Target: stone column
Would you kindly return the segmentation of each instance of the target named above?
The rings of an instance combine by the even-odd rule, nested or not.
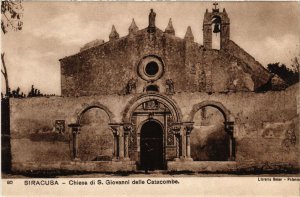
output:
[[[184,159],[186,158],[186,136],[185,129],[181,128],[181,139],[180,137],[181,141],[181,157],[179,158]]]
[[[234,126],[234,122],[225,122],[225,125],[226,131],[230,137],[229,142],[229,156],[228,160],[230,161],[234,161],[235,160],[234,145],[233,147],[234,142],[233,133]]]
[[[123,160],[124,158],[124,136],[123,138],[124,134],[124,130],[122,129],[119,134],[118,138],[119,146],[119,154],[118,152],[119,156],[119,160]]]
[[[185,126],[186,134],[186,159],[189,160],[194,160],[191,158],[191,154],[190,139],[190,135],[193,129],[193,123],[190,123]]]
[[[181,131],[181,126],[179,124],[173,123],[172,128],[172,130],[175,136],[176,140],[176,156],[175,160],[179,160],[179,159],[181,155],[181,141],[180,139],[181,135],[180,137]]]
[[[73,141],[73,160],[76,161],[81,160],[78,157],[78,134],[80,134],[80,125],[76,123],[77,124],[70,124],[67,126],[71,127],[72,131]]]
[[[114,141],[114,148],[113,159],[111,160],[116,161],[119,159],[119,133],[120,135],[119,129],[120,125],[118,124],[109,124],[109,125],[111,128],[113,133]]]
[[[132,130],[132,125],[130,123],[126,123],[123,125],[124,135],[124,160],[130,160],[129,155],[129,135]]]

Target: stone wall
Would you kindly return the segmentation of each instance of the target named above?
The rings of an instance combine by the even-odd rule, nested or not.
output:
[[[230,121],[234,121],[234,137],[236,141],[236,158],[237,166],[241,166],[245,163],[253,165],[257,165],[263,163],[288,163],[294,167],[298,167],[299,150],[299,116],[297,108],[298,83],[285,91],[260,93],[247,92],[231,93],[215,93],[211,94],[203,93],[177,93],[171,96],[179,107],[183,117],[183,121],[193,121],[190,116],[194,106],[202,102],[209,103],[220,103],[227,109],[230,116]],[[12,169],[21,171],[25,169],[26,163],[31,164],[33,169],[38,169],[40,165],[48,166],[47,169],[52,169],[50,163],[68,162],[72,161],[71,131],[67,125],[76,122],[78,115],[86,109],[92,106],[96,106],[105,110],[108,118],[106,121],[121,123],[123,112],[128,102],[139,94],[132,94],[126,96],[112,95],[76,97],[62,97],[14,99],[10,99],[10,116],[12,164]],[[60,132],[55,125],[55,120],[65,120],[65,130]],[[87,141],[85,143],[89,144],[91,142]]]
[[[265,69],[248,54],[233,42],[228,40],[225,50],[208,50],[191,40],[179,38],[156,29],[156,32],[149,34],[145,28],[132,35],[113,40],[92,48],[82,51],[77,54],[61,59],[61,83],[63,96],[77,96],[115,94],[124,94],[126,86],[131,78],[137,79],[136,87],[137,93],[142,93],[146,86],[152,84],[159,86],[160,92],[166,92],[166,79],[172,79],[174,83],[175,92],[217,92],[240,91],[252,91],[258,88],[269,80],[269,72]],[[164,73],[159,80],[148,82],[140,78],[137,71],[139,64],[143,58],[150,55],[156,56],[162,59],[164,67]]]

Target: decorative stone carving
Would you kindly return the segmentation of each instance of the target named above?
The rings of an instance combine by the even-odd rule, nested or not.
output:
[[[55,120],[55,131],[61,134],[65,132],[65,120]]]
[[[131,78],[128,82],[126,88],[126,94],[130,94],[134,92],[135,90],[136,92],[136,87],[137,79]]]
[[[113,135],[118,136],[119,134],[119,129],[120,125],[118,124],[109,124],[110,127],[113,133]]]
[[[165,30],[165,33],[172,34],[170,35],[175,35],[175,31],[172,24],[172,20],[170,17],[168,25]]]
[[[135,34],[138,30],[138,28],[136,24],[134,19],[132,19],[132,22],[128,30],[129,30],[129,34]]]
[[[174,134],[172,128],[172,123],[173,125],[172,118],[169,114],[169,116],[167,116],[168,129],[167,130],[167,145],[171,146],[174,145],[175,141],[174,138]]]
[[[111,41],[119,39],[119,35],[116,30],[115,26],[113,24],[111,32],[109,36],[109,40]]]
[[[172,130],[175,135],[180,135],[180,132],[181,126],[176,124],[175,122],[172,126]]]
[[[159,102],[156,100],[152,100],[148,101],[144,103],[143,104],[143,109],[146,110],[158,110],[159,108]]]
[[[166,86],[167,86],[166,90],[167,94],[174,94],[174,81],[173,83],[172,79],[167,79],[166,82]]]
[[[190,26],[188,26],[184,39],[189,42],[193,42],[194,41],[194,37]]]
[[[153,10],[152,8],[150,11],[149,17],[149,21],[148,32],[151,33],[155,32],[155,28],[156,28],[155,24],[155,20],[156,14]]]
[[[232,135],[233,133],[234,126],[234,122],[229,122],[229,121],[225,123],[225,129],[228,134]]]
[[[187,125],[185,127],[186,131],[186,135],[190,135],[193,129],[194,128],[192,124]]]
[[[194,74],[195,76],[196,72],[196,64],[190,63],[189,61],[190,73],[190,74]]]
[[[127,134],[128,134],[132,131],[133,127],[134,126],[130,123],[126,123],[123,125],[124,131],[125,136]]]

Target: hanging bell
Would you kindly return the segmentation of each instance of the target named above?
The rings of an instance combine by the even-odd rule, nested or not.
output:
[[[215,23],[213,31],[213,33],[219,33],[220,31],[220,24],[216,23]]]

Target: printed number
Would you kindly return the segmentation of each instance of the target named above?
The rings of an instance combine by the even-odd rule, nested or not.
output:
[[[13,184],[13,181],[12,180],[8,180],[7,183],[8,184]]]

